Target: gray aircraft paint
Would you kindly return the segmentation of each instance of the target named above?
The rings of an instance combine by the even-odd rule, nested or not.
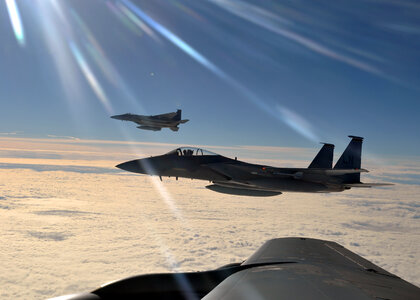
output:
[[[360,168],[362,137],[349,136],[353,138],[334,168],[332,168],[333,144],[325,144],[308,168],[280,168],[243,162],[238,160],[229,158],[197,148],[178,148],[166,154],[149,158],[133,160],[117,165],[121,169],[132,172],[158,176],[179,177],[211,181],[212,185],[206,187],[213,191],[235,195],[252,196],[272,196],[287,192],[300,192],[319,193],[340,192],[353,187],[368,187],[388,184],[365,184],[360,182],[360,173],[368,171]]]
[[[179,129],[178,125],[188,122],[190,120],[186,119],[182,120],[181,118],[182,110],[178,110],[175,112],[163,114],[147,116],[128,113],[124,114],[111,116],[111,118],[124,121],[130,121],[138,124],[137,128],[145,130],[155,131],[159,131],[163,128],[168,128],[174,131],[178,131]]]
[[[232,263],[213,270],[194,272],[185,272],[138,275],[106,284],[91,292],[77,295],[72,295],[65,298],[69,300],[108,299],[203,299],[208,300],[223,299],[227,300],[234,299],[315,299],[319,300],[336,299],[378,299],[411,300],[418,299],[420,289],[334,242],[308,238],[291,238],[272,239],[266,242],[252,255],[242,263]]]
[[[321,149],[314,159],[308,167],[309,168],[324,168],[331,169],[332,167],[333,159],[334,147],[336,147],[332,144],[324,143],[323,147]]]

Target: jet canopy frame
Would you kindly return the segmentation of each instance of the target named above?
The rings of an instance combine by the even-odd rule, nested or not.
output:
[[[192,147],[181,147],[171,151],[168,153],[166,154],[170,154],[180,156],[215,156],[219,154],[217,154],[200,148]]]

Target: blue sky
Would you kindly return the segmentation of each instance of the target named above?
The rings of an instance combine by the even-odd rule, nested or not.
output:
[[[350,1],[270,0],[0,0],[0,183],[1,237],[0,251],[6,258],[0,266],[1,298],[42,298],[90,290],[107,281],[140,273],[208,269],[245,259],[267,239],[284,236],[304,236],[333,240],[414,284],[420,284],[420,269],[412,268],[419,260],[420,181],[419,136],[420,88],[420,5],[417,0],[356,0]],[[249,162],[282,167],[307,167],[323,141],[336,144],[335,160],[348,144],[348,134],[364,136],[363,167],[371,171],[362,175],[363,182],[393,182],[396,186],[373,189],[358,189],[332,194],[285,194],[258,202],[253,198],[218,194],[206,189],[203,181],[149,177],[121,171],[114,165],[140,157],[165,153],[179,145],[196,145],[227,156]],[[108,118],[119,113],[157,114],[174,111],[179,108],[190,122],[183,124],[178,133],[167,130],[156,132],[138,130],[135,125]]]
[[[419,155],[418,121],[420,88],[420,19],[420,5],[414,1],[340,1],[332,3],[325,1],[235,1],[231,0],[187,1],[145,1],[127,0],[93,1],[9,0],[0,2],[0,130],[3,134],[16,132],[20,137],[73,136],[86,139],[120,140],[129,139],[145,142],[163,142],[181,144],[284,146],[291,147],[316,147],[318,141],[332,142],[339,146],[346,146],[348,133],[367,137],[365,146],[370,153],[405,156]],[[137,130],[134,125],[110,119],[111,114],[126,113],[155,114],[173,111],[182,108],[184,117],[191,120],[176,133],[171,131],[151,132]],[[16,8],[19,12],[20,22],[12,17]]]

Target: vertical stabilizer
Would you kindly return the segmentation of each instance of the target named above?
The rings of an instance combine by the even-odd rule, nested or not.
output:
[[[340,158],[335,165],[333,169],[361,169],[361,155],[363,138],[355,136],[348,136],[352,139]],[[348,174],[341,176],[344,183],[356,183],[360,182],[360,173],[356,173],[354,174]]]
[[[178,109],[175,116],[174,115],[173,120],[177,121],[181,120],[181,116],[182,110]]]
[[[333,156],[334,148],[335,146],[333,144],[323,143],[324,145],[323,146],[318,153],[311,163],[308,168],[321,168],[330,169],[332,168]]]

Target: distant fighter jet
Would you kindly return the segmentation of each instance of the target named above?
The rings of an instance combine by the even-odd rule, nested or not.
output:
[[[115,166],[121,169],[132,172],[160,176],[167,176],[191,178],[211,181],[213,184],[206,186],[209,190],[227,194],[250,196],[271,196],[278,195],[284,192],[309,192],[313,193],[328,192],[340,192],[355,187],[367,187],[389,185],[378,183],[360,183],[360,173],[369,171],[361,168],[361,151],[363,138],[355,136],[350,136],[352,140],[336,164],[332,167],[334,145],[325,143],[308,168],[280,168],[243,162],[225,157],[202,149],[185,147],[176,149],[164,155],[129,161]]]
[[[144,130],[159,131],[163,128],[169,128],[173,131],[178,131],[179,129],[178,125],[185,123],[189,121],[189,119],[181,120],[181,110],[177,110],[177,112],[168,113],[164,114],[147,116],[132,114],[128,113],[120,115],[111,116],[111,118],[119,120],[127,121],[131,121],[139,125],[141,125],[136,127]]]
[[[140,299],[195,299],[214,300],[218,299],[231,300],[242,299],[287,300],[291,299],[298,300],[310,299],[319,300],[344,299],[377,300],[381,299],[406,300],[419,299],[420,289],[412,284],[385,270],[334,242],[308,238],[279,238],[267,241],[256,252],[243,262],[229,264],[213,270],[196,272],[148,274],[134,276],[106,284],[89,293],[57,297],[49,300]]]

